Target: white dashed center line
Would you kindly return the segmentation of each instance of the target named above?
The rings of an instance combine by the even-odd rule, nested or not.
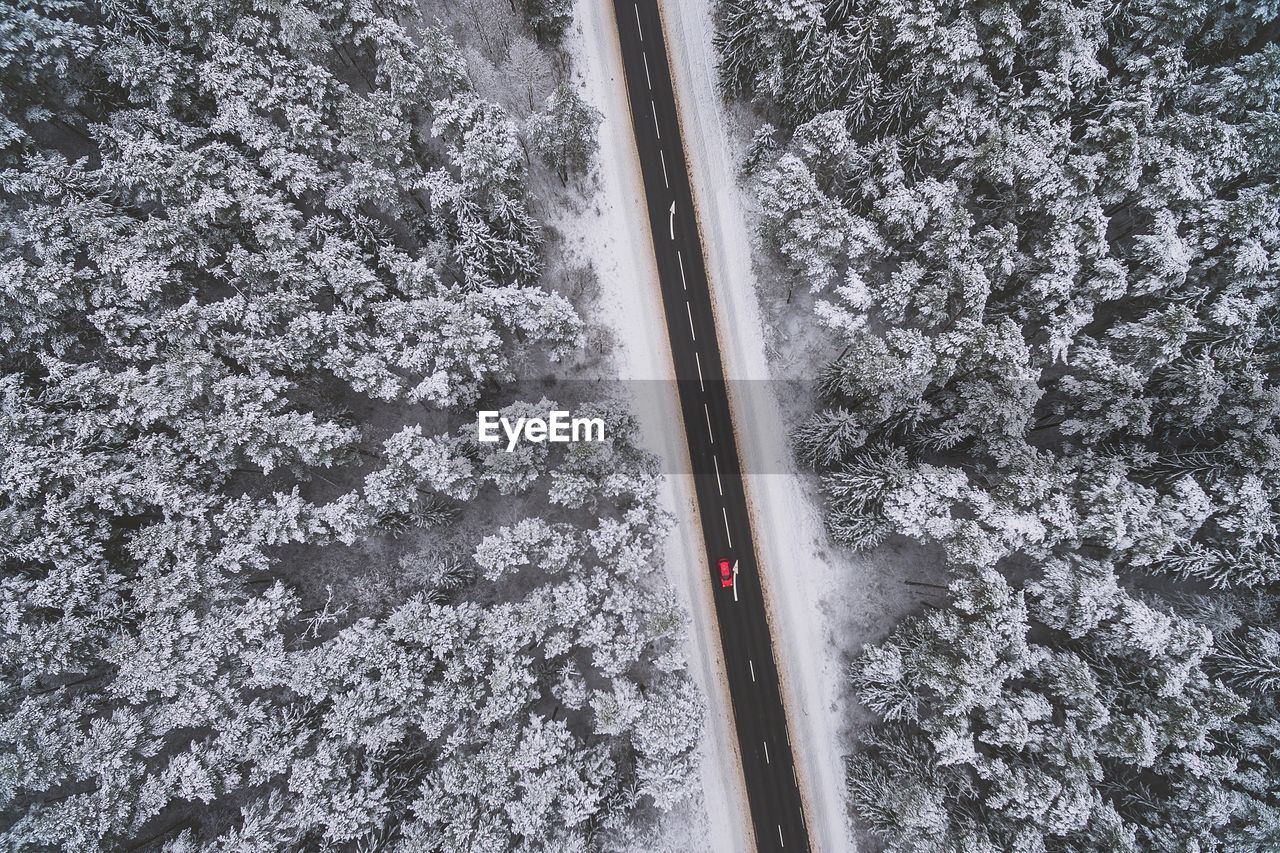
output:
[[[656,137],[661,140],[661,129],[654,98],[651,71],[646,49],[641,48],[647,87],[651,95],[650,102],[652,118]],[[726,507],[721,505],[722,518],[729,550],[734,548]],[[711,445],[716,444],[708,403],[704,402],[704,415]],[[670,190],[669,175],[664,151],[660,146],[659,150],[664,187]],[[724,497],[722,479],[717,456],[713,452],[713,463],[719,496]],[[696,343],[697,339],[690,301],[686,298],[686,313],[692,340]],[[695,351],[695,362],[701,393],[706,392],[704,375],[701,366],[700,354]],[[688,287],[682,252],[677,249],[677,256],[683,290],[687,293]],[[637,2],[633,7],[640,42],[645,41],[639,8]],[[674,221],[676,204],[673,200],[669,212],[669,237],[674,242]],[[767,740],[761,740],[766,765],[771,765],[771,757]],[[752,683],[758,683],[753,660],[747,659]],[[780,822],[776,827],[780,847],[785,848],[785,839]],[[798,789],[798,779],[793,765],[792,769],[793,781]],[[737,563],[734,564],[735,600],[737,595],[736,583]]]

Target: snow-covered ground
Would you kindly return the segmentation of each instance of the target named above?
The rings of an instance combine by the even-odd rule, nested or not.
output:
[[[587,100],[603,112],[595,192],[584,209],[552,223],[598,272],[600,316],[591,318],[612,328],[618,375],[638,396],[633,405],[649,450],[663,458],[666,472],[690,470],[684,436],[671,425],[680,423],[656,271],[611,5],[591,0],[577,0],[575,31],[565,39]],[[653,845],[674,850],[711,850],[732,853],[750,849],[750,827],[719,642],[690,475],[668,475],[665,502],[678,521],[665,545],[668,576],[693,617],[686,657],[708,705],[708,724],[702,744],[701,798],[695,794],[689,807],[676,810]]]

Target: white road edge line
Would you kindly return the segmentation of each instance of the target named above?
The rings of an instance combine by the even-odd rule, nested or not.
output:
[[[700,358],[699,354],[695,351],[695,361],[700,384],[701,391],[705,392],[705,388],[702,371],[701,372]]]
[[[767,765],[771,763],[767,743],[767,741],[762,741],[762,743],[764,750]]]
[[[704,413],[705,413],[708,431],[711,443],[714,444],[714,433],[711,427],[708,404],[704,402]]]
[[[676,203],[673,201],[670,208],[669,223],[669,231],[670,239],[674,240],[674,218]]]
[[[660,148],[661,165],[664,179],[664,186],[669,189],[669,183],[667,169],[665,161],[665,154],[664,150]]]
[[[713,454],[713,460],[717,482],[718,491],[721,497],[723,493],[720,474],[718,466],[718,457]]]
[[[687,283],[683,266],[682,254],[678,249],[677,254],[681,276],[683,289],[687,290]]]
[[[696,343],[696,331],[695,333],[691,313],[690,303],[686,300],[686,309],[692,338]]]
[[[731,550],[733,547],[732,539],[727,518],[727,509],[722,506],[722,515],[724,520],[724,524],[729,547]]]
[[[657,138],[661,139],[660,129],[657,116],[656,115],[656,106],[653,100],[651,98],[651,109],[653,116],[653,120],[657,137]]]
[[[749,658],[749,665],[752,681],[756,683],[756,678],[754,670],[753,661]]]
[[[640,39],[642,41],[644,40],[642,27],[641,24],[638,7],[638,4],[632,4],[635,12],[636,21]]]
[[[652,86],[648,62],[647,61],[647,53],[642,51],[642,56],[645,68],[647,85],[649,90],[652,91]]]

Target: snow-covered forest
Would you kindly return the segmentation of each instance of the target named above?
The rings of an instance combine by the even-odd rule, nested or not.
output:
[[[658,467],[637,445],[633,420],[613,402],[572,401],[609,421],[606,443],[526,447],[513,454],[476,443],[474,422],[455,426],[477,401],[521,415],[553,409],[552,400],[511,400],[508,381],[527,370],[546,377],[578,359],[585,325],[551,270],[531,182],[569,194],[590,164],[599,114],[579,97],[558,42],[572,20],[565,0],[451,0],[419,6],[407,0],[46,0],[18,0],[0,8],[0,847],[13,850],[575,851],[610,846],[684,794],[693,775],[702,706],[679,652],[686,622],[669,590],[655,551],[670,521],[657,502]]]
[[[724,89],[751,103],[761,122],[744,169],[762,208],[761,239],[795,284],[816,294],[810,334],[826,339],[831,360],[818,378],[824,400],[793,436],[796,453],[822,477],[830,535],[851,549],[871,549],[895,534],[944,550],[950,578],[946,605],[922,608],[851,665],[850,686],[876,719],[847,749],[848,802],[860,826],[893,851],[1260,851],[1280,849],[1280,387],[1280,44],[1280,7],[1263,0],[946,0],[720,0],[719,45]]]

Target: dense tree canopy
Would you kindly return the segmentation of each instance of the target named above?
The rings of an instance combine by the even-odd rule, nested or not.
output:
[[[541,232],[526,203],[524,154],[515,120],[476,93],[454,39],[406,2],[19,2],[0,7],[0,750],[0,845],[12,850],[578,850],[597,845],[643,807],[669,807],[690,779],[699,703],[676,650],[683,624],[654,564],[662,528],[653,463],[633,447],[631,422],[609,408],[610,442],[514,463],[488,457],[467,431],[433,433],[420,422],[494,392],[523,356],[557,359],[580,343],[582,324],[567,301],[541,285]],[[369,615],[302,582],[322,553],[407,531],[456,548],[407,554],[404,574],[421,580],[414,595]],[[536,511],[514,525],[483,517],[483,506],[518,493]]]
[[[824,404],[797,432],[797,453],[822,473],[832,536],[851,547],[871,547],[893,532],[943,545],[954,573],[948,609],[909,621],[854,668],[862,699],[883,718],[850,761],[850,789],[855,810],[897,850],[1264,850],[1280,844],[1280,796],[1272,732],[1277,723],[1274,638],[1263,627],[1280,591],[1277,295],[1280,291],[1280,49],[1275,5],[1258,2],[907,2],[723,0],[720,45],[725,86],[755,99],[783,138],[762,133],[752,151],[766,244],[817,297],[817,320],[839,354],[820,377]]]

